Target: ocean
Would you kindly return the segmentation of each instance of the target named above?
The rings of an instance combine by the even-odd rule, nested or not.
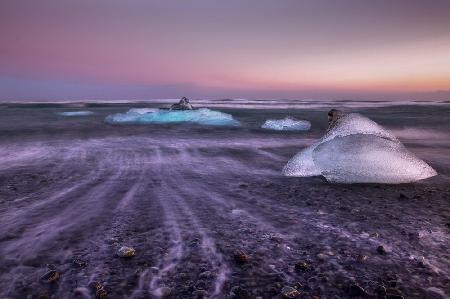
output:
[[[99,282],[111,298],[149,298],[166,296],[172,298],[278,298],[291,287],[307,296],[349,298],[359,287],[368,294],[375,294],[382,286],[409,298],[436,298],[450,295],[448,284],[450,277],[450,226],[450,102],[401,102],[253,100],[192,100],[194,107],[206,107],[232,115],[240,126],[208,126],[190,123],[152,124],[112,124],[104,121],[108,115],[127,112],[131,108],[168,107],[170,99],[119,103],[0,103],[0,287],[0,297],[15,298],[46,296],[57,298],[96,297],[92,282]],[[283,176],[281,170],[291,157],[320,138],[327,128],[327,113],[331,108],[360,113],[375,121],[400,139],[406,148],[435,169],[439,175],[426,180],[400,185],[366,184],[331,184],[321,177],[300,178]],[[280,119],[287,116],[312,122],[309,131],[272,131],[260,127],[268,119]],[[136,249],[136,256],[128,259],[116,256],[121,245]],[[56,271],[60,276],[52,282],[45,281],[49,271]],[[84,261],[81,266],[73,260]]]

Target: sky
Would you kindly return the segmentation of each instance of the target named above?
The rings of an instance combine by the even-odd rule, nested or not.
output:
[[[136,0],[1,0],[0,5],[0,101],[34,100],[118,100],[191,97],[212,99],[217,98],[383,100],[450,100],[450,1],[446,0],[328,0]]]

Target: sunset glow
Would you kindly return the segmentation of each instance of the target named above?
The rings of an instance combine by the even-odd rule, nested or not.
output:
[[[7,0],[0,3],[0,100],[66,97],[70,98],[85,97],[112,99],[135,97],[147,98],[164,97],[178,97],[185,93],[197,97],[273,97],[278,91],[290,98],[326,98],[332,95],[336,98],[359,97],[401,99],[412,97],[424,99],[448,98],[450,87],[450,1],[435,1],[433,6],[421,1],[282,1],[152,1],[39,1]],[[66,86],[76,86],[77,92]],[[59,82],[50,88],[51,82]]]

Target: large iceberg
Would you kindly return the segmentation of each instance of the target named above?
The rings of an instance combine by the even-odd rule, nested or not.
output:
[[[106,117],[105,121],[112,124],[158,124],[171,123],[190,122],[204,125],[225,126],[237,126],[241,123],[233,118],[232,115],[217,111],[204,108],[193,110],[170,110],[162,109],[140,108],[134,108],[125,113],[119,113],[110,115]]]
[[[261,127],[265,129],[277,130],[282,131],[305,131],[310,129],[312,124],[308,121],[304,120],[298,120],[288,117],[287,117],[283,119],[270,119],[265,121],[265,122]]]
[[[371,120],[357,113],[343,115],[326,134],[318,141],[295,155],[286,165],[283,169],[283,174],[290,176],[296,176],[300,177],[322,175],[330,182],[343,183],[387,183],[394,184],[411,182],[428,178],[437,175],[436,171],[423,161],[419,159],[407,150],[396,137]]]
[[[57,113],[58,115],[65,116],[86,116],[91,115],[94,113],[91,111],[68,111],[66,112],[61,112]]]

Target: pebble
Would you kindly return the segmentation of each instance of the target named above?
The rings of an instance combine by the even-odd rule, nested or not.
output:
[[[198,289],[200,290],[196,290],[192,292],[192,294],[194,297],[195,298],[203,298],[207,297],[208,294],[207,291],[206,291],[202,289]]]
[[[106,238],[106,242],[109,244],[112,244],[120,242],[119,241],[119,239],[114,237],[112,237],[107,239]]]
[[[97,289],[96,294],[96,299],[104,299],[108,298],[108,294],[104,288],[103,287],[99,289]]]
[[[42,276],[41,275],[41,280],[45,281],[50,283],[58,281],[60,277],[60,273],[58,271],[54,270],[50,270],[47,272]]]
[[[172,289],[168,287],[164,287],[166,286],[162,287],[158,289],[159,293],[160,296],[163,297],[167,297],[172,293]]]
[[[399,197],[397,198],[402,199],[409,199],[409,197],[403,193],[400,193]]]
[[[108,294],[106,290],[104,289],[103,285],[99,282],[93,282],[93,283],[89,285],[95,290],[95,293],[96,299],[104,299],[108,298]]]
[[[320,261],[325,261],[327,259],[327,255],[323,254],[324,253],[320,253],[316,255],[317,259]]]
[[[368,256],[366,255],[358,255],[357,257],[357,261],[360,262],[365,262],[368,258]]]
[[[281,291],[281,294],[283,298],[288,298],[286,299],[292,298],[296,298],[300,296],[301,294],[298,290],[294,288],[289,286],[285,286]]]
[[[210,278],[212,275],[213,274],[209,271],[205,271],[199,274],[199,278]]]
[[[87,264],[87,262],[79,258],[74,258],[72,262],[72,264],[76,267],[81,268],[86,266]]]
[[[377,294],[378,298],[385,298],[387,294],[386,288],[382,285],[379,286],[373,291]]]
[[[246,289],[239,286],[235,286],[231,289],[230,294],[230,295],[232,298],[239,299],[245,299],[250,297],[250,294]]]
[[[404,299],[403,295],[402,294],[398,289],[392,288],[387,288],[386,292],[387,292],[386,298],[389,299]]]
[[[245,264],[249,262],[250,261],[250,257],[243,251],[241,250],[237,250],[234,254],[234,260],[239,264]]]
[[[377,252],[381,255],[385,255],[387,253],[385,249],[381,244],[380,246],[378,246],[376,250],[377,250]]]
[[[130,258],[134,256],[135,256],[135,249],[131,247],[123,246],[118,250],[117,255],[120,257],[126,258]]]
[[[311,267],[310,266],[308,262],[304,261],[300,261],[295,264],[295,270],[298,272],[304,272],[309,271]]]
[[[348,292],[350,297],[354,297],[363,296],[367,295],[366,291],[360,286],[357,284],[351,284],[349,287]]]

